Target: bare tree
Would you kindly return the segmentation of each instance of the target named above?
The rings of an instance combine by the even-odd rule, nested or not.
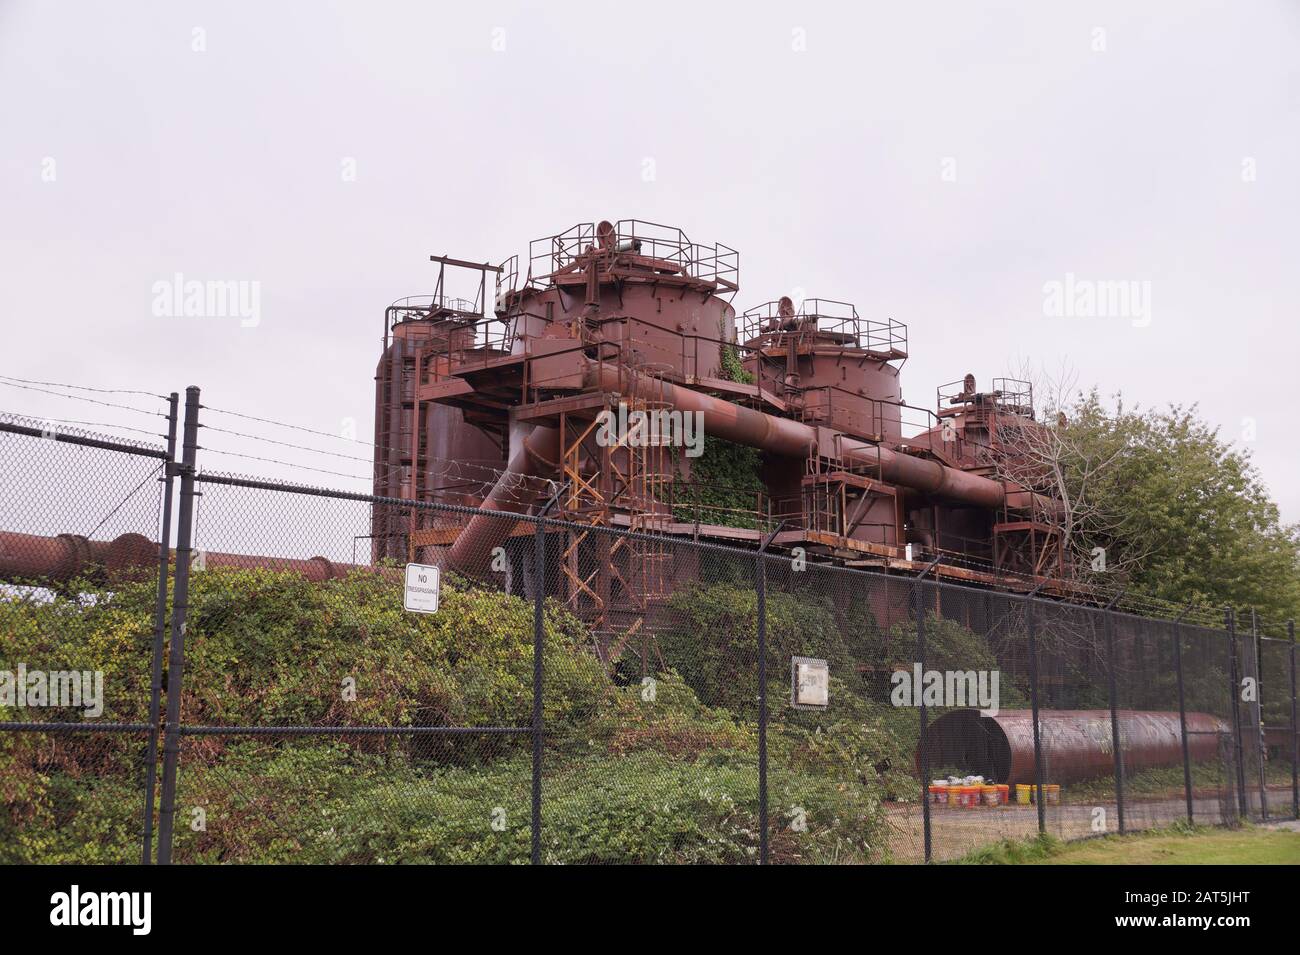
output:
[[[1036,404],[1034,417],[1004,416],[999,421],[997,445],[989,450],[997,476],[1035,492],[1051,503],[1036,507],[1036,519],[1055,527],[1063,551],[1064,578],[1105,590],[1118,590],[1150,551],[1137,536],[1129,533],[1122,512],[1107,498],[1108,482],[1117,463],[1128,450],[1124,435],[1103,419],[1072,420],[1084,404],[1076,370],[1064,362],[1055,374],[1022,361],[1016,377],[1031,384]]]

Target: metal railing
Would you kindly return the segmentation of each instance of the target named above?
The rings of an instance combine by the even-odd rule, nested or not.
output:
[[[800,302],[789,315],[782,314],[781,301],[771,301],[745,311],[740,317],[741,341],[745,343],[759,342],[762,347],[780,346],[789,342],[810,343],[815,335],[817,342],[872,352],[893,359],[906,357],[908,344],[908,326],[891,318],[884,321],[860,318],[853,303],[811,297]]]

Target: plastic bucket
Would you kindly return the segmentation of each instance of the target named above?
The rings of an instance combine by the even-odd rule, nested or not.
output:
[[[1009,785],[1003,784],[997,784],[997,788],[999,791],[1001,805],[1008,805],[1010,800],[1010,789]]]
[[[1045,804],[1060,804],[1060,785],[1056,784],[1045,784],[1043,787],[1043,795]]]
[[[962,787],[965,798],[964,808],[974,809],[979,807],[981,795],[981,786],[972,785],[970,786]]]
[[[928,789],[930,801],[935,804],[941,804],[945,803],[948,797],[949,786],[931,785]]]
[[[1001,794],[1000,787],[993,785],[986,785],[981,787],[981,796],[984,805],[996,807],[1001,804]]]
[[[1016,803],[1019,805],[1029,805],[1032,800],[1032,793],[1035,786],[1028,784],[1017,784],[1015,788],[1016,790]]]
[[[962,787],[954,786],[947,787],[947,804],[951,807],[960,807],[963,805],[962,796]]]

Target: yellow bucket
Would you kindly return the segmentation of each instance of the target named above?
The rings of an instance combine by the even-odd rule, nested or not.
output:
[[[1034,787],[1032,784],[1017,784],[1015,788],[1016,790],[1016,802],[1020,805],[1029,805],[1031,802],[1031,797]]]
[[[1043,788],[1044,796],[1044,800],[1046,804],[1059,804],[1060,800],[1060,785],[1054,784],[1044,784]]]

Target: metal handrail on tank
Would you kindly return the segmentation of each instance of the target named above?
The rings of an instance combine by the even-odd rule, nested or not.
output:
[[[966,441],[959,431],[954,431],[951,437],[945,437],[939,417],[929,409],[911,405],[906,402],[866,397],[836,384],[792,389],[803,397],[800,403],[800,420],[867,437],[883,439],[887,432],[885,424],[896,423],[900,430],[900,444],[914,450],[926,450],[953,458],[964,457]],[[843,407],[860,404],[865,401],[872,410],[866,416]],[[809,395],[825,394],[826,398],[823,402],[809,401]],[[919,416],[922,420],[911,420]],[[837,396],[844,396],[837,402]]]
[[[549,288],[554,275],[568,268],[585,255],[600,252],[610,255],[628,254],[668,264],[679,274],[697,280],[716,284],[719,288],[733,293],[738,290],[739,274],[738,251],[720,243],[708,245],[691,242],[681,228],[628,218],[612,224],[612,230],[606,235],[601,235],[600,224],[589,222],[579,223],[559,233],[533,240],[529,244],[528,269],[521,286],[518,279],[519,263],[516,255],[504,261],[498,283],[498,307],[503,302],[503,297],[526,288]]]
[[[675,479],[665,483],[667,499],[661,502],[668,506],[675,520],[700,525],[709,524],[735,527],[742,526],[722,520],[705,520],[702,516],[716,516],[733,519],[742,518],[752,522],[755,528],[770,526],[772,522],[769,497],[765,491],[754,491],[755,504],[753,508],[732,507],[689,500],[679,500],[678,487],[710,491],[721,491],[729,494],[748,490],[714,482],[683,481],[680,485]],[[690,521],[682,521],[682,512],[688,512],[694,516]]]
[[[432,335],[422,343],[422,383],[450,378],[457,372],[510,354],[516,339],[517,315],[508,321],[495,317],[483,318],[455,326],[460,335]]]
[[[1032,418],[1034,414],[1032,383],[1024,380],[1002,377],[992,378],[990,391],[978,392],[973,374],[960,380],[940,385],[936,390],[936,406],[941,417],[947,417],[986,402],[998,411]]]
[[[906,325],[891,318],[884,321],[861,318],[852,303],[820,298],[804,299],[791,313],[786,311],[792,304],[782,300],[770,301],[750,309],[741,315],[741,339],[746,342],[759,341],[764,344],[783,344],[793,333],[805,337],[814,332],[818,344],[834,344],[890,356],[890,360],[907,357],[908,337]]]

